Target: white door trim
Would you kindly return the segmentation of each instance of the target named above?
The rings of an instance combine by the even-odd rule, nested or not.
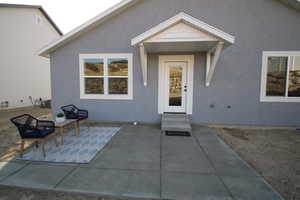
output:
[[[186,106],[186,113],[190,115],[192,114],[193,110],[193,93],[194,85],[193,87],[194,71],[194,55],[162,55],[164,56],[159,56],[159,63],[158,78],[159,76],[158,82],[159,80],[158,87],[158,112],[159,114],[163,114],[164,110],[164,97],[165,99],[164,90],[165,79],[164,75],[165,75],[164,63],[169,61],[170,62],[187,62],[187,83],[188,89],[187,87]]]

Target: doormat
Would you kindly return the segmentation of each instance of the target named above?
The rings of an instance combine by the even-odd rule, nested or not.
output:
[[[166,131],[166,136],[180,136],[187,137],[191,137],[191,134],[189,132],[185,132],[171,131]]]

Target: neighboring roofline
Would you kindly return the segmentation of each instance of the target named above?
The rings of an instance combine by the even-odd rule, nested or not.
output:
[[[43,8],[43,7],[38,8],[40,9],[40,10],[44,15],[50,23],[55,29],[59,34],[61,36],[63,36],[63,33],[52,19],[49,15]]]
[[[11,8],[34,8],[39,9],[46,18],[57,32],[58,32],[58,34],[62,36],[63,34],[62,32],[52,19],[49,15],[43,8],[42,6],[38,5],[32,5],[16,4],[12,4],[0,3],[0,7]]]
[[[136,37],[132,39],[131,43],[132,47],[155,35],[163,31],[171,26],[176,24],[182,21],[190,24],[196,28],[197,28],[210,34],[231,44],[235,43],[235,37],[221,30],[203,22],[183,12],[182,12],[167,20],[152,28]]]
[[[40,50],[38,54],[41,56],[48,57],[49,53],[53,52],[53,51],[72,39],[77,37],[81,34],[85,32],[102,23],[109,18],[124,10],[132,5],[136,3],[141,0],[124,0],[119,3],[103,12],[98,15],[90,20],[74,29],[57,40],[49,44],[45,47]]]

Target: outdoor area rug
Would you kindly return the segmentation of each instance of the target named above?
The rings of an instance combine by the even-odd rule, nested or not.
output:
[[[54,138],[47,141],[45,145],[46,157],[43,156],[42,152],[42,148],[40,145],[37,149],[34,144],[24,153],[22,158],[18,157],[17,159],[21,160],[40,161],[50,162],[69,163],[89,163],[94,157],[111,139],[120,129],[119,127],[91,127],[89,128],[85,127],[81,127],[80,136],[76,136],[74,129],[64,134],[64,145],[61,145],[61,138],[58,134],[56,137],[60,146],[56,147]]]

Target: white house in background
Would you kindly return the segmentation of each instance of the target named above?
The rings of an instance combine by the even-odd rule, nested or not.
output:
[[[51,99],[50,78],[50,66],[49,59],[41,57],[37,55],[38,50],[44,45],[59,38],[62,34],[62,33],[46,12],[41,6],[30,5],[0,4],[0,57],[0,108],[12,108],[28,106],[32,104],[30,99],[35,100],[40,98],[45,99]]]

